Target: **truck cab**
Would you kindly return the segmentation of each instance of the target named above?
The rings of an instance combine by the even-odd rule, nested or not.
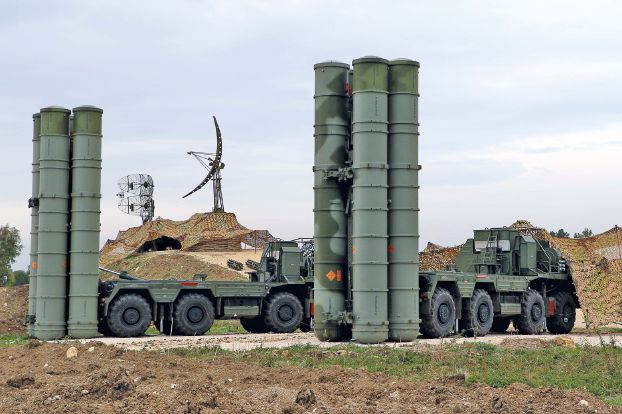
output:
[[[257,271],[249,272],[249,279],[254,282],[277,283],[299,283],[312,282],[313,272],[308,272],[309,265],[303,256],[297,242],[293,241],[270,241],[262,254],[259,266]]]

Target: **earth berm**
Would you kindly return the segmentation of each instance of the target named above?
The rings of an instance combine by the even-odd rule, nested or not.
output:
[[[294,413],[512,413],[564,413],[577,412],[622,413],[621,409],[610,406],[585,391],[536,388],[518,384],[498,389],[478,384],[464,385],[464,376],[457,375],[438,382],[414,381],[363,370],[328,368],[265,367],[259,365],[220,361],[216,358],[199,359],[142,351],[126,351],[97,343],[77,344],[44,344],[34,341],[24,346],[0,349],[0,358],[3,362],[3,379],[0,392],[0,412],[25,413],[45,412],[116,413]],[[68,360],[66,355],[70,346],[77,346],[77,356]]]

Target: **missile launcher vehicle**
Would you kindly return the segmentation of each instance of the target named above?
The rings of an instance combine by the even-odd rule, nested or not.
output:
[[[482,336],[491,331],[505,331],[512,320],[520,333],[535,334],[547,328],[551,333],[567,333],[572,329],[578,300],[565,262],[557,251],[525,229],[504,228],[476,230],[460,252],[454,268],[446,271],[419,272],[419,127],[418,112],[420,63],[409,59],[388,60],[372,55],[346,63],[327,61],[315,65],[315,93],[314,222],[315,226],[314,331],[320,341],[339,341],[351,338],[358,343],[377,343],[387,341],[412,341],[420,335],[430,338],[444,337],[460,332],[472,336]]]
[[[461,330],[466,336],[482,336],[490,332],[505,332],[512,321],[521,334],[538,334],[546,328],[549,332],[558,334],[570,332],[574,325],[578,300],[566,262],[561,256],[559,251],[550,247],[547,242],[537,239],[532,229],[493,228],[474,231],[474,237],[466,241],[458,255],[454,269],[446,271],[421,272],[419,276],[421,332],[424,336],[433,338],[446,336]]]
[[[152,321],[160,332],[170,335],[203,335],[217,319],[237,318],[248,332],[274,332],[313,331],[320,341],[353,340],[360,343],[415,340],[420,334],[433,339],[461,332],[472,337],[505,331],[512,322],[521,334],[537,334],[545,329],[554,334],[571,332],[579,303],[566,260],[531,229],[497,228],[478,230],[464,245],[453,268],[434,272],[419,270],[419,63],[409,59],[388,60],[370,55],[348,63],[329,61],[315,64],[314,181],[314,242],[271,241],[247,281],[216,281],[203,274],[191,280],[142,280],[124,273],[101,269],[119,275],[119,280],[98,280],[97,261],[100,226],[102,110],[88,105],[75,108],[47,107],[34,114],[31,215],[31,280],[29,296],[28,334],[46,340],[65,337],[88,338],[101,334],[127,337],[143,335]]]
[[[196,275],[193,280],[143,280],[123,272],[116,272],[106,269],[101,270],[118,275],[119,279],[99,282],[100,297],[98,313],[99,329],[104,335],[124,337],[142,336],[152,322],[160,332],[169,335],[202,335],[210,329],[215,319],[240,319],[242,326],[250,332],[269,332],[288,333],[296,330],[309,331],[311,327],[311,293],[313,282],[312,258],[304,255],[295,241],[271,241],[267,246],[262,255],[258,270],[249,273],[249,281],[211,281],[207,275]]]

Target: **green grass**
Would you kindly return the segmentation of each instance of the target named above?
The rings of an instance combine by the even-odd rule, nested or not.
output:
[[[29,339],[28,335],[24,334],[0,334],[0,348],[11,347],[21,345],[26,343]]]
[[[584,389],[606,400],[612,404],[622,405],[622,348],[613,346],[566,348],[557,346],[541,349],[507,349],[485,344],[470,344],[466,345],[448,345],[425,350],[416,350],[381,348],[365,348],[352,345],[328,349],[308,346],[291,347],[284,350],[270,349],[259,349],[243,352],[234,352],[215,349],[177,349],[170,352],[187,357],[218,359],[237,362],[255,362],[267,367],[292,366],[311,368],[320,368],[334,366],[380,372],[413,380],[436,380],[454,376],[464,377],[465,384],[482,383],[495,387],[505,387],[513,383],[522,383],[536,387],[542,386],[566,389],[579,388]]]

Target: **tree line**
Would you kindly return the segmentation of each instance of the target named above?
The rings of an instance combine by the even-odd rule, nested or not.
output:
[[[590,237],[594,235],[592,230],[588,228],[584,228],[583,232],[578,233],[574,233],[573,238],[578,239],[583,238]],[[569,233],[562,228],[556,231],[550,231],[550,235],[555,237],[566,238],[570,238],[570,233]]]
[[[22,247],[20,234],[17,229],[6,224],[6,225],[0,227],[0,285],[5,285],[10,286],[22,284],[27,284],[29,281],[29,271],[21,271],[23,270],[12,271],[11,266],[22,251]]]

